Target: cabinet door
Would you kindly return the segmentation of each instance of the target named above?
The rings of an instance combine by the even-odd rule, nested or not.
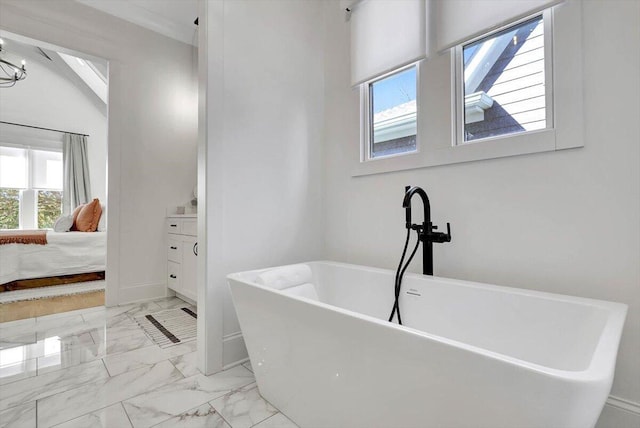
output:
[[[181,224],[182,229],[181,233],[184,235],[195,236],[197,236],[197,219],[193,218],[187,218],[182,220],[182,226]]]
[[[168,242],[168,247],[167,252],[168,256],[168,260],[177,263],[182,263],[182,241],[175,238],[180,238],[173,235],[169,235]]]
[[[182,270],[181,293],[187,297],[195,301],[197,300],[196,278],[197,264],[197,239],[194,237],[183,237],[183,257]]]
[[[182,220],[180,219],[172,218],[168,218],[166,224],[167,232],[171,234],[181,234],[182,232]]]
[[[176,292],[183,293],[182,286],[182,280],[183,282],[182,273],[182,268],[181,264],[176,262],[168,261],[168,287]]]

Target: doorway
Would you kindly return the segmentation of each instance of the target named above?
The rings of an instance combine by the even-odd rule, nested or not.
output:
[[[2,32],[2,74],[10,77],[13,65],[20,67],[21,78],[13,82],[4,80],[0,90],[0,243],[0,260],[0,303],[3,322],[104,305],[108,278],[106,274],[107,222],[108,61],[12,33]],[[83,203],[89,206],[74,213]]]

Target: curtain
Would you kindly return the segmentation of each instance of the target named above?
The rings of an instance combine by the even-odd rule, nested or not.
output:
[[[63,213],[70,214],[74,208],[91,200],[90,180],[87,150],[87,137],[81,135],[64,133],[63,150],[63,165],[64,169],[63,182]]]

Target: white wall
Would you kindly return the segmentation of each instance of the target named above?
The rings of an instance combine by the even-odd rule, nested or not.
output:
[[[157,34],[70,0],[59,0],[55,2],[0,0],[0,29],[109,60],[108,196],[107,304],[113,304],[166,295],[166,258],[164,226],[166,207],[179,205],[188,199],[196,179],[197,85],[194,63],[195,59],[193,47]]]
[[[206,87],[206,105],[201,106],[207,133],[201,134],[202,176],[207,186],[198,208],[207,212],[201,216],[208,240],[206,248],[206,283],[200,285],[199,302],[205,301],[205,317],[199,317],[200,326],[208,325],[206,353],[200,357],[208,373],[234,361],[241,354],[227,350],[241,345],[229,341],[239,329],[225,277],[227,273],[320,258],[323,250],[321,188],[323,113],[323,3],[288,0],[261,1],[249,0],[201,2],[201,16],[206,16],[199,43],[202,51],[201,62],[206,68],[201,75],[201,91]],[[217,348],[221,334],[226,337],[224,357]],[[204,336],[204,328],[198,330]]]
[[[106,203],[106,167],[107,145],[107,127],[106,106],[103,111],[76,86],[59,72],[55,71],[55,65],[47,66],[41,62],[48,61],[43,56],[42,60],[27,58],[28,78],[9,89],[3,89],[0,99],[0,121],[16,123],[88,134],[88,156],[92,197],[99,198],[101,202]],[[44,133],[32,129],[0,124],[0,136],[6,135],[10,140],[13,135],[27,136],[31,135],[38,137]],[[46,133],[47,137],[62,142],[63,133]]]
[[[405,185],[423,186],[430,195],[433,221],[440,226],[451,221],[453,238],[451,243],[434,245],[434,262],[436,275],[622,302],[630,306],[620,349],[612,395],[631,402],[630,409],[640,410],[640,267],[640,103],[640,29],[640,1],[585,1],[583,6],[585,148],[351,178],[351,171],[359,149],[359,92],[349,89],[349,58],[348,25],[341,10],[330,1],[327,5],[325,84],[325,210],[327,255],[329,259],[395,269],[404,243],[404,212],[401,206]],[[639,416],[608,406],[599,427],[638,427]],[[449,67],[443,67],[444,74],[430,75],[430,79],[449,79]],[[421,264],[413,263],[412,270],[419,273]]]

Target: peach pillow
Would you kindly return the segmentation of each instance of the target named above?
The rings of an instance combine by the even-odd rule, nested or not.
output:
[[[98,224],[102,211],[99,200],[97,198],[83,206],[77,216],[75,224],[78,231],[85,232],[95,232],[97,228]]]
[[[75,208],[71,216],[73,221],[72,226],[70,229],[70,231],[77,231],[76,222],[78,215],[79,214],[81,210],[86,204],[81,204]]]

